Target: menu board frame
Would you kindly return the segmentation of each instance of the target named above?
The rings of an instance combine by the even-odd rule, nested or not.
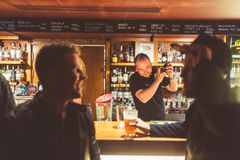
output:
[[[154,20],[156,21],[148,20],[103,20],[81,19],[72,19],[42,18],[18,18],[0,17],[0,31],[19,32],[62,32],[85,33],[114,33],[125,34],[123,33],[132,34],[200,34],[204,33],[208,34],[229,35],[240,34],[240,20]]]

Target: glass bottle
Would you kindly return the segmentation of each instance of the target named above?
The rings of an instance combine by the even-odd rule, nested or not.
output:
[[[111,77],[112,87],[115,87],[116,82],[117,84],[117,77],[118,79],[117,74],[117,73],[116,69],[113,69],[112,76]]]
[[[22,53],[22,61],[26,63],[28,62],[28,57],[27,44],[25,44],[24,47],[24,49]]]
[[[118,58],[116,53],[115,52],[114,47],[112,47],[112,52],[111,50],[112,54],[112,63],[117,63],[118,62]]]
[[[12,60],[16,60],[16,48],[15,43],[11,43],[10,56],[11,61]]]
[[[123,62],[124,60],[123,47],[123,45],[120,46],[120,51],[118,55],[118,60],[119,62]]]
[[[7,61],[10,60],[10,54],[8,50],[8,47],[5,47],[4,50],[3,56],[3,60]]]
[[[124,54],[124,60],[125,62],[129,62],[130,61],[130,57],[129,48],[128,45],[125,49]]]
[[[117,80],[118,84],[121,84],[123,82],[123,78],[121,69],[119,69],[118,74]]]
[[[20,61],[21,57],[22,57],[21,44],[19,43],[17,43],[16,50],[16,60]]]
[[[167,61],[167,54],[168,53],[164,52],[162,54],[162,63],[168,62]]]
[[[129,75],[127,71],[127,67],[124,68],[123,79],[124,83],[127,84],[129,79]]]
[[[10,81],[12,82],[16,82],[16,71],[13,65],[12,67]]]
[[[132,48],[131,46],[130,51],[129,61],[132,63],[134,62],[134,55],[133,46]]]

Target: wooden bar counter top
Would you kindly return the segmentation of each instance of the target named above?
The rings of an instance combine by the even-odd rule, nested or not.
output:
[[[175,156],[184,156],[185,152],[185,145],[186,139],[182,138],[157,137],[149,137],[151,136],[145,134],[141,131],[138,128],[136,132],[137,134],[138,135],[134,138],[130,138],[130,139],[125,137],[125,132],[124,128],[120,129],[117,128],[118,123],[116,122],[99,121],[95,121],[96,137],[97,140],[101,150],[101,153],[107,155],[152,155]]]

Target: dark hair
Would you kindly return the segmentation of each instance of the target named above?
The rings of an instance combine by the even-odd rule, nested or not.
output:
[[[215,36],[213,36],[205,34],[200,34],[192,43],[192,45],[202,45],[206,46],[210,48],[212,52],[212,60],[213,64],[217,66],[219,68],[223,69],[226,73],[230,72],[232,64],[231,50],[230,49],[226,43],[223,40],[219,39]]]
[[[136,64],[136,62],[140,60],[148,59],[150,61],[149,57],[145,54],[144,53],[141,53],[137,54],[137,55],[134,60],[135,66]]]
[[[51,44],[53,45],[48,45],[41,48],[37,56],[35,66],[36,71],[39,79],[42,84],[44,85],[46,78],[50,71],[56,71],[54,72],[61,71],[61,68],[65,65],[63,65],[65,62],[65,55],[68,54],[73,54],[75,53],[80,54],[79,50],[74,46],[70,45],[62,44]]]

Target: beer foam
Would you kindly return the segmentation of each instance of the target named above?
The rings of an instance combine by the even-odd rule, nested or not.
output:
[[[124,119],[129,120],[136,120],[137,117],[135,116],[124,116]]]

